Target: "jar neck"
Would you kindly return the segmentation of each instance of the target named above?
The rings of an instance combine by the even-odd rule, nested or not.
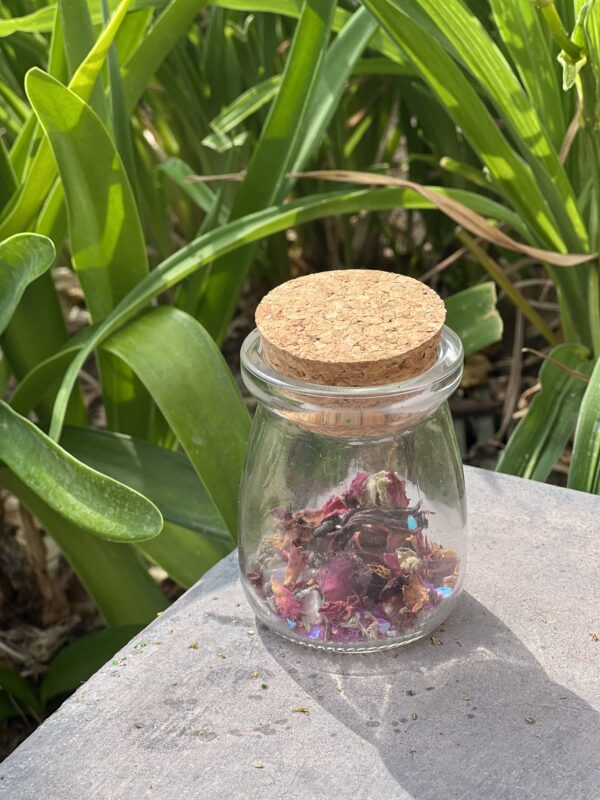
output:
[[[461,379],[463,367],[463,350],[460,337],[445,325],[442,330],[436,360],[432,367],[417,377],[396,383],[365,387],[348,387],[312,384],[288,377],[274,370],[264,358],[258,329],[248,335],[241,349],[242,377],[247,388],[258,401],[274,412],[303,427],[334,436],[354,436],[360,432],[364,434],[388,432],[409,427],[430,415],[455,391]]]

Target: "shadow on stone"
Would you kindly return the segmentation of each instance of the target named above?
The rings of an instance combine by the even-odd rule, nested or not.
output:
[[[364,770],[366,784],[372,775],[374,798],[377,784],[376,770],[387,769],[401,787],[416,800],[432,800],[480,797],[497,800],[591,800],[600,796],[595,765],[600,746],[600,714],[573,692],[551,680],[531,653],[503,622],[469,594],[464,595],[458,608],[437,633],[441,646],[428,639],[395,651],[378,654],[352,656],[307,650],[287,643],[261,626],[260,635],[268,652],[318,705],[349,729],[378,748],[384,767],[369,760],[368,751],[356,768]],[[341,731],[329,752],[315,752],[315,760],[322,760],[321,769],[341,745]]]

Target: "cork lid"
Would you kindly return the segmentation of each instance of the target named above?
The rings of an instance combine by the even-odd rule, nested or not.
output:
[[[286,376],[317,384],[344,386],[374,386],[406,380],[420,375],[435,363],[440,336],[446,313],[444,303],[436,293],[420,281],[404,276],[377,270],[351,269],[312,274],[282,284],[266,295],[257,308],[256,319],[265,358],[273,368]]]

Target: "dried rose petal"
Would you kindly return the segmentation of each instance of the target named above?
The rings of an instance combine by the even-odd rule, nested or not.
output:
[[[332,624],[343,621],[348,620],[355,612],[360,603],[360,599],[356,594],[343,600],[331,601],[326,603],[319,609],[320,613],[328,618]]]
[[[347,505],[343,498],[339,496],[333,495],[327,499],[321,510],[322,514],[322,521],[333,515],[337,515],[345,513],[348,509]]]
[[[352,556],[345,554],[335,555],[335,556],[318,570],[317,580],[322,594],[326,601],[344,600],[350,596],[356,594],[357,562]]]
[[[284,585],[289,586],[295,583],[304,569],[308,561],[308,554],[302,547],[296,546],[292,546],[287,554],[288,560],[284,580]]]
[[[409,507],[409,501],[405,490],[406,482],[402,480],[393,472],[388,472],[386,476],[388,480],[387,494],[389,503],[394,507],[405,508]]]
[[[348,490],[344,495],[344,497],[348,505],[355,506],[360,504],[366,487],[366,483],[369,476],[369,473],[365,471],[359,471],[352,481]]]
[[[303,609],[303,605],[290,590],[281,584],[274,578],[271,579],[271,584],[275,605],[282,617],[296,621],[300,618]]]
[[[410,583],[404,587],[403,592],[404,599],[407,609],[414,614],[422,610],[429,599],[429,591],[427,587],[423,585],[422,581],[418,573],[414,572],[410,578]]]

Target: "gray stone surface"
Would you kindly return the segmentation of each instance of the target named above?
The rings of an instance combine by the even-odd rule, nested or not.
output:
[[[237,581],[237,565],[232,556],[221,563],[117,656],[117,663],[108,663],[0,766],[1,800],[77,800],[257,798],[304,800],[328,798],[423,800],[596,800],[600,798],[600,647],[591,634],[600,631],[600,498],[470,469],[466,470],[471,533],[467,589],[459,607],[438,634],[441,646],[426,640],[386,654],[351,656],[316,652],[285,642],[255,624]]]

